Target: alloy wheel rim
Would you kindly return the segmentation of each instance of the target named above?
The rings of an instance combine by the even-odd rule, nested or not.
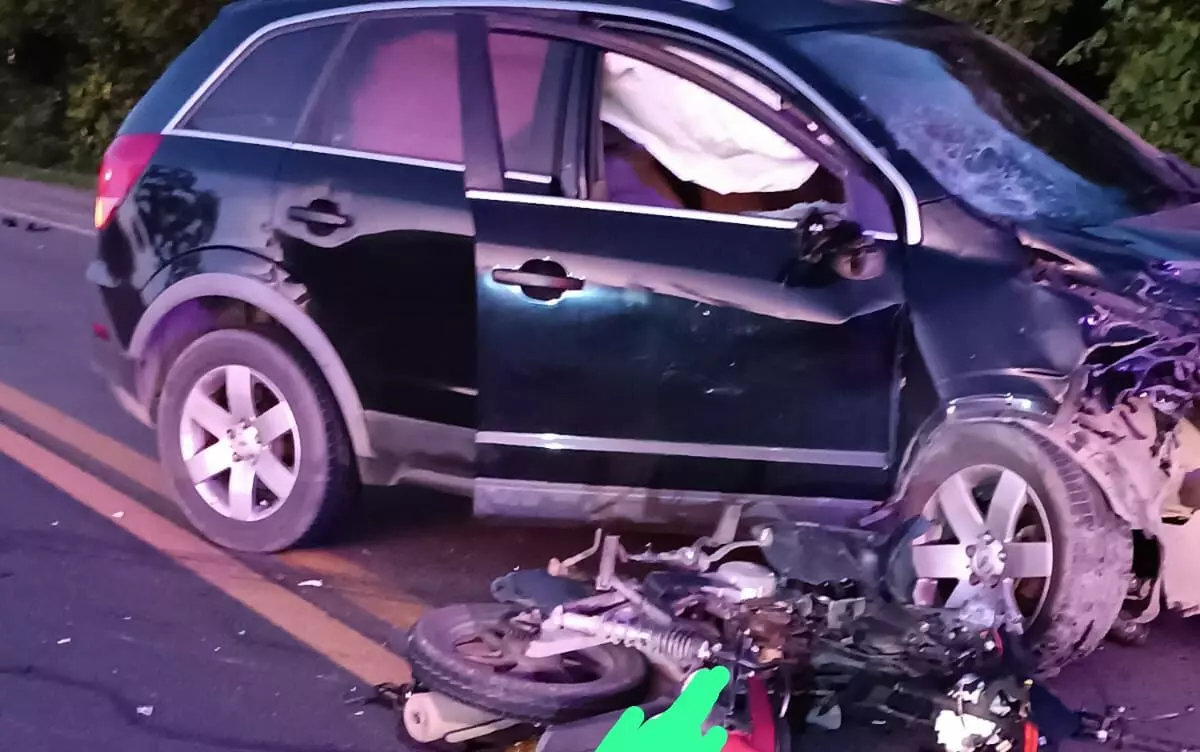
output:
[[[201,498],[214,510],[225,517],[240,522],[258,522],[277,512],[289,498],[297,480],[301,456],[301,443],[293,410],[279,389],[261,373],[243,365],[229,365],[212,369],[196,382],[185,400],[179,434],[181,452],[189,478]]]
[[[497,674],[539,683],[568,685],[595,682],[605,676],[604,666],[592,659],[586,651],[573,651],[551,656],[534,658],[525,655],[526,641],[512,638],[510,631],[498,625],[478,625],[453,639],[453,648],[460,658],[476,667]]]
[[[914,567],[918,582],[914,596],[919,604],[955,608],[980,603],[1018,611],[1026,628],[1042,613],[1054,574],[1053,540],[1046,508],[1039,496],[1017,472],[999,466],[981,465],[961,469],[939,486],[923,510],[923,516],[933,523],[933,528],[914,543]]]

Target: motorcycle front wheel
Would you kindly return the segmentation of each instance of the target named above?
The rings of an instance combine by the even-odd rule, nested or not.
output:
[[[416,683],[465,704],[513,720],[543,724],[567,722],[623,708],[640,701],[646,685],[647,665],[643,656],[635,650],[606,644],[537,660],[523,655],[529,640],[511,627],[508,621],[517,611],[504,604],[460,604],[429,611],[410,630],[406,652]]]

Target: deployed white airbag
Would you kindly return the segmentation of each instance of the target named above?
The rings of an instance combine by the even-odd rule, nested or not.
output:
[[[798,189],[816,172],[818,164],[758,120],[700,86],[654,66],[614,53],[604,54],[604,82],[600,118],[641,145],[668,170],[681,180],[693,182],[719,194],[775,192]],[[777,110],[783,108],[780,95],[731,67],[675,48],[672,52],[711,70]]]

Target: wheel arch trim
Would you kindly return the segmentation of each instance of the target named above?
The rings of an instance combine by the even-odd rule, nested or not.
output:
[[[360,457],[374,457],[374,452],[367,427],[363,405],[349,372],[330,340],[300,306],[273,287],[250,278],[231,273],[209,272],[188,277],[168,287],[150,303],[136,327],[127,352],[136,362],[142,359],[159,324],[173,310],[186,302],[212,297],[230,298],[255,306],[274,319],[302,345],[313,359],[332,391],[345,421],[355,454]]]

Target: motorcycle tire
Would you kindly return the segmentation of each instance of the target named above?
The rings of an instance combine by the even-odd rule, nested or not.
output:
[[[410,630],[405,654],[411,665],[414,679],[419,685],[462,703],[509,719],[533,723],[560,723],[589,717],[627,707],[641,700],[647,677],[647,665],[643,655],[632,649],[609,645],[598,646],[566,654],[587,665],[592,675],[585,680],[571,683],[543,681],[531,677],[499,672],[466,658],[456,649],[463,641],[483,628],[504,631],[505,622],[514,612],[512,607],[501,604],[460,604],[437,609],[424,614]]]

